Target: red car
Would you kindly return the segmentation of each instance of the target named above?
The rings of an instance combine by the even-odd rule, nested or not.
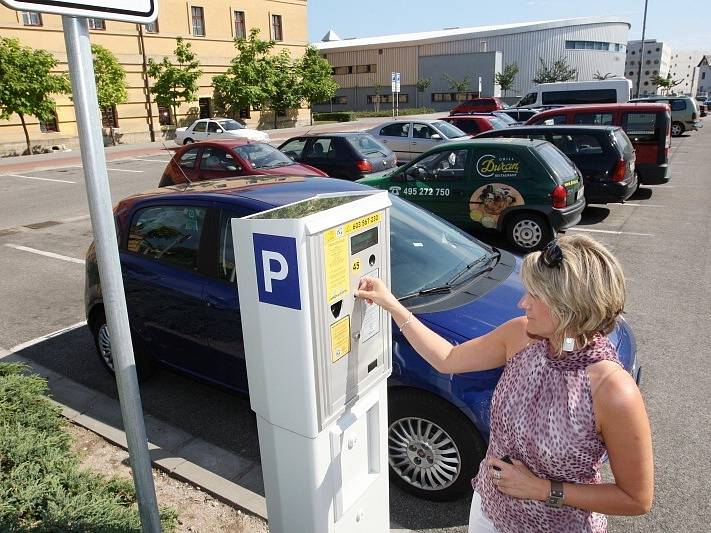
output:
[[[492,115],[462,115],[450,116],[440,119],[451,124],[468,134],[475,135],[489,130],[506,128],[508,126],[501,119]]]
[[[452,114],[457,113],[482,112],[488,112],[507,108],[508,106],[497,97],[488,97],[486,98],[479,98],[468,100],[461,102],[452,109],[450,113]]]
[[[174,154],[163,173],[159,187],[182,183],[225,178],[238,176],[261,175],[317,176],[327,176],[324,172],[308,165],[295,162],[277,149],[266,143],[237,139],[229,140],[221,140],[200,142],[174,148]]]

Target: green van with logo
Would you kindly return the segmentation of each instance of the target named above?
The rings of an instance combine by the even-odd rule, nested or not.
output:
[[[382,189],[416,203],[458,226],[467,229],[489,229],[505,233],[510,244],[518,251],[524,253],[544,247],[557,233],[578,223],[585,205],[582,177],[575,165],[551,143],[539,140],[517,139],[481,139],[446,144],[433,148],[400,168],[370,175],[358,182]]]

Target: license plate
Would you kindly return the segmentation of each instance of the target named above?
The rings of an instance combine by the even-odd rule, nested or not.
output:
[[[584,188],[582,185],[578,190],[576,194],[576,201],[580,199],[584,194]]]

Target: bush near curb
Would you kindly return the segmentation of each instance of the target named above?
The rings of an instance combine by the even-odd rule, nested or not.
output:
[[[71,438],[65,429],[67,422],[60,414],[60,408],[47,399],[47,381],[36,375],[28,374],[26,365],[14,363],[0,363],[0,531],[10,533],[20,532],[43,533],[58,532],[105,533],[142,532],[133,484],[130,480],[114,477],[109,478],[80,468],[78,457],[70,451]],[[161,508],[162,531],[174,531],[177,525],[177,512],[171,508]]]
[[[321,112],[317,113],[313,113],[313,121],[327,121],[346,122],[355,120],[356,116],[353,112]]]
[[[354,112],[355,118],[376,117],[392,117],[393,113],[392,108],[386,108],[377,112],[373,111],[360,111]],[[436,111],[432,108],[423,107],[419,108],[399,108],[399,116],[427,114],[435,113]]]

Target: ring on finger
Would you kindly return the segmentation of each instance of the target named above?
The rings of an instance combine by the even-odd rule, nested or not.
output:
[[[498,480],[501,479],[501,474],[500,472],[495,470],[493,473],[493,477]]]

